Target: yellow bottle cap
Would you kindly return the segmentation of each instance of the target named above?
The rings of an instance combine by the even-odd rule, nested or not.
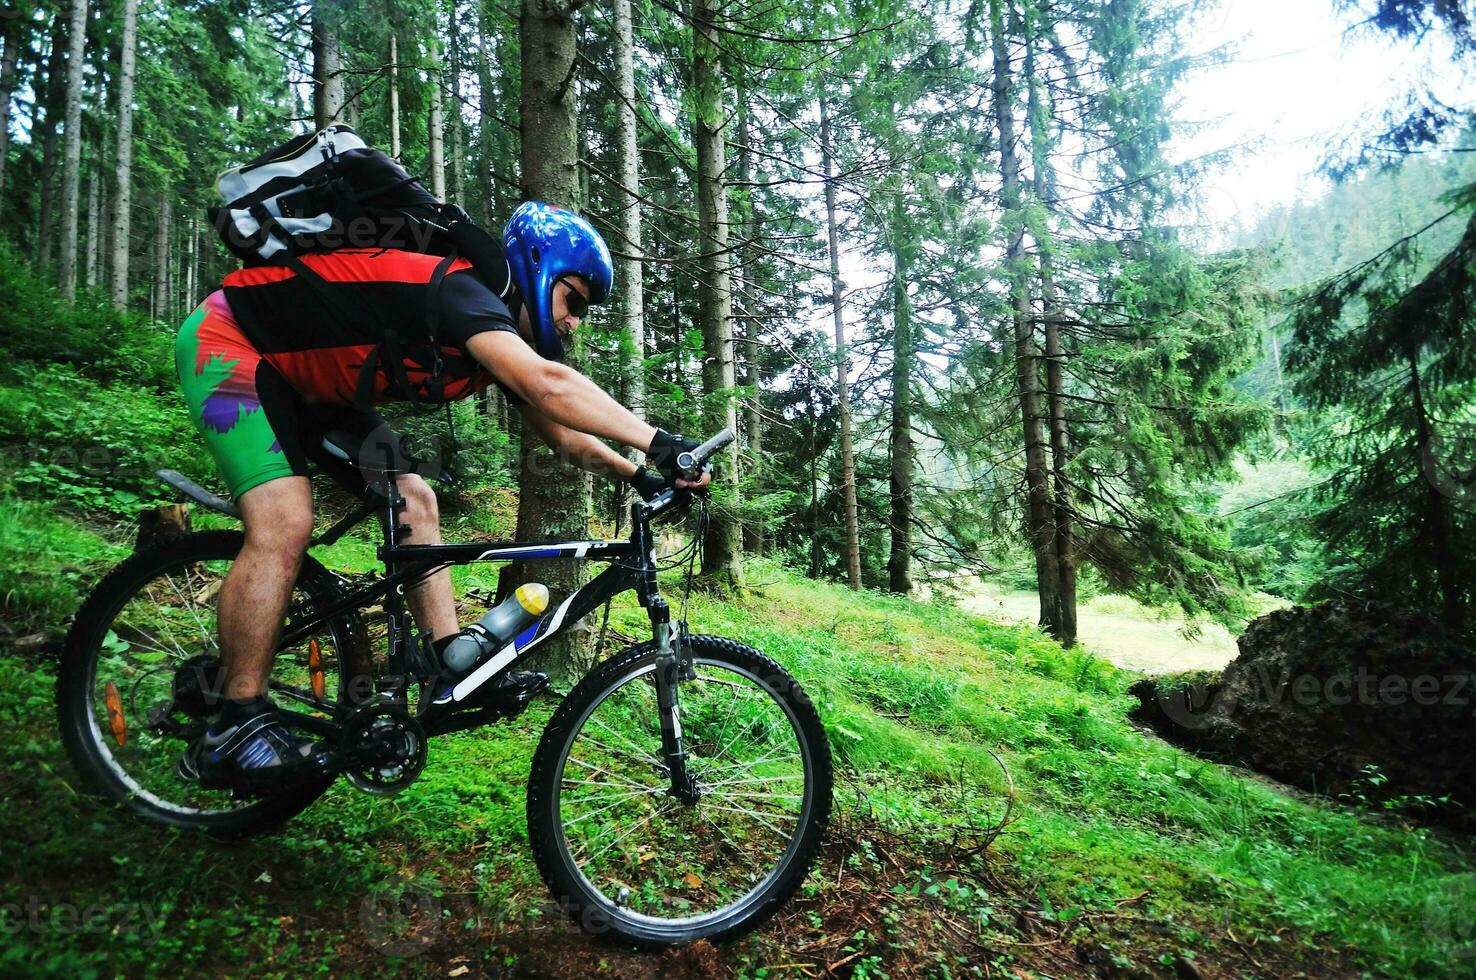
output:
[[[527,583],[515,589],[515,594],[519,602],[526,612],[532,615],[542,615],[548,607],[549,601],[549,592],[546,586],[540,583]]]

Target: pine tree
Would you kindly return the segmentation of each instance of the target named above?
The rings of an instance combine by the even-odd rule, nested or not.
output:
[[[732,392],[735,384],[731,317],[732,289],[727,192],[725,187],[726,149],[723,129],[726,113],[716,21],[719,9],[709,0],[693,0],[693,127],[698,167],[696,189],[699,217],[699,315],[705,354],[702,373],[704,396],[708,407],[703,419],[706,433],[714,433],[721,428],[738,430]],[[719,497],[709,524],[704,551],[703,572],[727,589],[743,588],[740,527],[736,504]],[[737,443],[718,455],[713,478],[736,499]]]
[[[822,95],[820,101],[820,140],[823,172],[825,176],[825,198],[832,292],[832,307],[835,342],[835,368],[840,430],[841,476],[844,499],[845,529],[845,556],[848,585],[857,591],[862,587],[855,479],[855,466],[849,384],[849,370],[843,302],[843,287],[839,267],[839,241],[837,229],[835,175],[833,161],[830,119],[826,98]]]
[[[123,307],[128,301],[131,223],[133,141],[133,116],[138,0],[125,0],[117,88],[116,161],[113,175],[114,197],[114,223],[112,231],[111,282],[111,300],[116,307]]]
[[[520,22],[521,50],[521,118],[529,124],[523,128],[521,152],[523,189],[526,197],[574,209],[579,193],[575,104],[572,85],[567,84],[576,58],[576,31],[572,14],[565,5],[544,0],[523,0]],[[574,539],[587,537],[591,504],[590,476],[536,444],[533,434],[524,429],[519,484],[518,537],[523,540]],[[589,626],[586,621],[546,644],[543,661],[551,673],[569,677],[580,675],[590,664]],[[539,562],[536,575],[558,596],[568,596],[587,582],[586,564],[575,561]],[[526,581],[531,569],[509,567],[500,584],[500,591],[508,591],[520,581]]]
[[[82,86],[85,61],[84,57],[87,34],[88,0],[70,0],[68,34],[67,79],[66,83],[61,213],[62,217],[59,268],[59,282],[62,295],[69,300],[75,297],[77,280],[82,152]]]
[[[644,376],[645,340],[642,254],[643,250],[641,185],[631,4],[630,0],[613,0],[613,44],[616,92],[617,198],[620,203],[620,218],[617,223],[617,251],[627,256],[618,260],[617,280],[624,294],[622,313],[625,325],[621,345],[624,404],[638,417],[645,419],[645,391]]]
[[[1314,519],[1335,571],[1314,589],[1314,596],[1347,593],[1397,599],[1429,610],[1454,630],[1470,626],[1471,581],[1476,581],[1476,378],[1471,330],[1476,318],[1476,288],[1469,270],[1476,259],[1476,218],[1471,218],[1457,244],[1428,273],[1411,283],[1409,273],[1418,257],[1418,238],[1405,239],[1380,255],[1315,287],[1297,309],[1287,367],[1297,375],[1296,392],[1309,405],[1329,412],[1322,439],[1312,442],[1314,456],[1332,475],[1312,492],[1321,508]]]

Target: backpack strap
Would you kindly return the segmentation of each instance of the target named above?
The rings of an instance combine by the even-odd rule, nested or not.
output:
[[[439,329],[441,317],[440,302],[440,291],[449,268],[458,257],[457,249],[453,248],[450,253],[437,264],[429,283],[426,321],[427,331],[432,350],[432,375],[426,385],[433,397],[441,401],[444,408],[450,446],[442,472],[443,479],[449,485],[456,485],[459,481],[457,458],[459,451],[450,402],[444,398],[444,381]]]
[[[449,268],[458,257],[457,251],[454,249],[437,264],[428,283],[426,318],[426,328],[432,352],[432,368],[431,377],[426,384],[433,400],[444,401],[444,378],[442,377],[443,365],[439,341],[439,330],[441,315],[439,299],[442,285]]]
[[[382,368],[390,382],[391,390],[415,406],[419,407],[444,401],[443,365],[438,336],[440,318],[439,301],[440,287],[450,266],[457,258],[454,251],[437,264],[428,283],[426,325],[431,351],[428,378],[424,385],[426,393],[424,397],[410,381],[405,364],[403,339],[394,328],[383,331],[382,340],[366,355],[356,386],[355,407],[367,411],[371,405],[377,371]]]

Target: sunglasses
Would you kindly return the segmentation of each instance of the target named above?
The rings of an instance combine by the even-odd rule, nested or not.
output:
[[[569,314],[576,318],[583,319],[589,311],[589,299],[577,289],[573,282],[567,277],[559,277],[556,282],[564,285],[567,291],[565,302]]]

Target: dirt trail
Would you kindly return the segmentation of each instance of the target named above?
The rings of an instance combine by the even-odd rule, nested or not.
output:
[[[1079,642],[1118,666],[1151,674],[1196,670],[1221,670],[1238,655],[1235,637],[1224,627],[1213,623],[1203,623],[1197,636],[1188,639],[1183,635],[1185,619],[1178,614],[1160,618],[1155,611],[1123,596],[1100,596],[1081,606],[1078,615]],[[1036,623],[1038,616],[1038,599],[1033,592],[1011,590],[989,583],[973,583],[958,604],[963,609],[998,621]]]

